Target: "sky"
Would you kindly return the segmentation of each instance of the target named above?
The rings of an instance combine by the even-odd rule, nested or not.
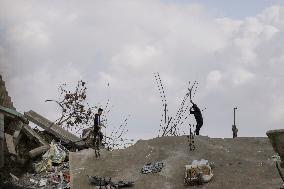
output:
[[[72,88],[80,78],[87,82],[89,103],[93,105],[104,105],[108,98],[113,106],[109,115],[110,127],[118,127],[129,114],[128,135],[133,139],[147,139],[157,136],[162,112],[161,100],[155,82],[153,73],[159,72],[165,87],[170,115],[174,115],[187,89],[189,81],[199,81],[197,93],[194,100],[203,111],[204,124],[201,130],[201,135],[223,138],[232,136],[233,108],[238,107],[236,114],[236,124],[242,137],[250,136],[263,137],[268,130],[283,128],[284,116],[284,89],[281,85],[284,81],[284,6],[280,0],[225,1],[193,0],[116,0],[100,1],[94,0],[78,1],[73,0],[59,1],[20,1],[0,0],[0,73],[6,82],[6,86],[17,110],[23,113],[32,109],[51,120],[56,120],[60,114],[60,109],[55,104],[43,102],[47,99],[56,99],[58,95],[58,86],[65,82]],[[187,123],[195,123],[192,115]]]

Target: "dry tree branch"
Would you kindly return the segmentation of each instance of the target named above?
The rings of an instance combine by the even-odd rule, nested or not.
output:
[[[189,84],[188,91],[184,96],[178,109],[176,113],[173,117],[168,114],[168,106],[166,97],[164,87],[161,80],[160,74],[157,72],[158,73],[154,73],[154,75],[156,83],[160,96],[161,99],[163,112],[161,121],[160,122],[160,127],[158,131],[158,136],[169,136],[179,136],[181,131],[179,127],[188,119],[188,116],[186,116],[187,111],[188,112],[190,105],[189,101],[193,101],[192,100],[195,95],[197,91],[197,87],[198,83],[197,81],[194,81],[192,85],[191,85],[190,81]]]
[[[75,89],[74,92],[70,92],[72,91],[66,89],[67,86],[65,82],[58,88],[60,95],[58,100],[45,100],[45,102],[54,102],[58,104],[61,108],[61,117],[58,118],[55,122],[55,123],[64,128],[67,130],[79,129],[77,131],[84,128],[84,126],[90,124],[93,118],[94,114],[94,108],[96,107],[90,107],[88,103],[86,101],[87,94],[86,92],[87,88],[86,86],[86,82],[85,82],[81,80],[79,81],[78,81]]]

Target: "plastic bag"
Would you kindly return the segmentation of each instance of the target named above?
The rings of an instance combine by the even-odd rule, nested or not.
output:
[[[185,184],[201,183],[205,183],[209,182],[212,178],[213,177],[213,173],[208,161],[208,160],[203,159],[199,160],[201,161],[195,160],[191,163],[193,164],[187,165],[186,164],[185,182]]]

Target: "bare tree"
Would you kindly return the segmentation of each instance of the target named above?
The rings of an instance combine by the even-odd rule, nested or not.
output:
[[[167,104],[167,100],[164,86],[163,86],[161,78],[159,73],[157,72],[158,73],[154,73],[155,80],[157,85],[160,96],[161,97],[163,114],[162,113],[162,118],[160,122],[160,128],[158,132],[158,136],[178,136],[182,134],[185,134],[185,131],[180,131],[180,126],[184,124],[186,120],[188,120],[189,117],[187,113],[189,110],[191,103],[190,105],[190,100],[192,100],[196,94],[197,90],[198,82],[194,81],[192,85],[191,85],[190,81],[189,84],[188,91],[184,96],[178,109],[175,115],[176,116],[170,116],[169,113],[169,105]],[[191,129],[192,125],[193,124],[189,124]]]
[[[67,84],[65,83],[58,87],[60,94],[60,95],[58,100],[47,100],[44,102],[54,102],[58,104],[61,108],[61,116],[54,122],[67,130],[76,131],[83,129],[86,125],[88,125],[92,124],[92,121],[94,117],[94,109],[97,107],[90,107],[88,103],[86,101],[87,94],[86,92],[87,88],[86,86],[86,82],[85,82],[81,80],[79,82],[78,80],[76,87],[74,91],[67,90]]]
[[[133,144],[134,139],[130,139],[126,138],[126,136],[128,132],[127,126],[130,115],[128,115],[118,127],[112,126],[109,122],[109,114],[114,106],[112,104],[111,106],[111,101],[109,97],[108,99],[105,106],[103,107],[104,111],[101,121],[103,125],[107,128],[109,128],[110,133],[105,132],[104,134],[103,141],[104,144],[106,149],[111,150],[119,148],[125,148]],[[107,85],[108,89],[110,86],[109,82]]]
[[[119,148],[125,148],[133,144],[134,139],[129,139],[125,137],[128,131],[127,126],[130,115],[128,117],[124,119],[123,123],[117,128],[113,127],[113,128],[110,134],[105,136],[104,139],[104,141],[106,149],[111,150]]]
[[[81,80],[77,82],[76,87],[74,91],[67,90],[67,86],[66,83],[62,84],[59,88],[60,95],[58,100],[47,100],[44,102],[54,102],[61,107],[61,116],[54,122],[67,130],[75,131],[77,133],[84,129],[88,128],[93,131],[93,122],[95,113],[98,107],[96,106],[92,107],[86,102],[87,96],[87,91],[86,82]],[[127,127],[129,116],[128,116],[119,127],[115,128],[114,126],[109,136],[106,132],[104,135],[104,141],[106,148],[110,150],[116,148],[126,147],[132,144],[133,140],[128,139],[124,137],[128,131]],[[108,99],[106,105],[103,107],[104,111],[101,121],[105,127],[110,127],[108,119],[110,110],[113,106],[110,105],[110,99]],[[94,132],[89,132],[92,136]]]

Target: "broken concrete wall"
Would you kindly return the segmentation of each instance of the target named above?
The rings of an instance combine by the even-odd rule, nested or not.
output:
[[[9,96],[5,86],[5,82],[2,80],[2,76],[0,74],[0,105],[1,105],[5,107],[10,108],[15,110],[14,105],[13,107],[13,102],[11,101],[11,97]]]
[[[0,76],[0,106],[11,109],[11,110],[15,110],[15,109],[13,105],[13,101],[12,103],[11,98],[8,94],[8,92],[6,88],[5,83],[3,80],[1,74]],[[4,157],[4,143],[5,138],[4,134],[5,130],[5,114],[0,112],[0,168],[2,168],[3,167],[5,162]]]
[[[4,165],[4,114],[0,113],[0,167],[1,169]]]
[[[5,133],[5,140],[7,147],[9,153],[15,155],[17,155],[15,148],[14,139],[13,141],[13,136]]]

